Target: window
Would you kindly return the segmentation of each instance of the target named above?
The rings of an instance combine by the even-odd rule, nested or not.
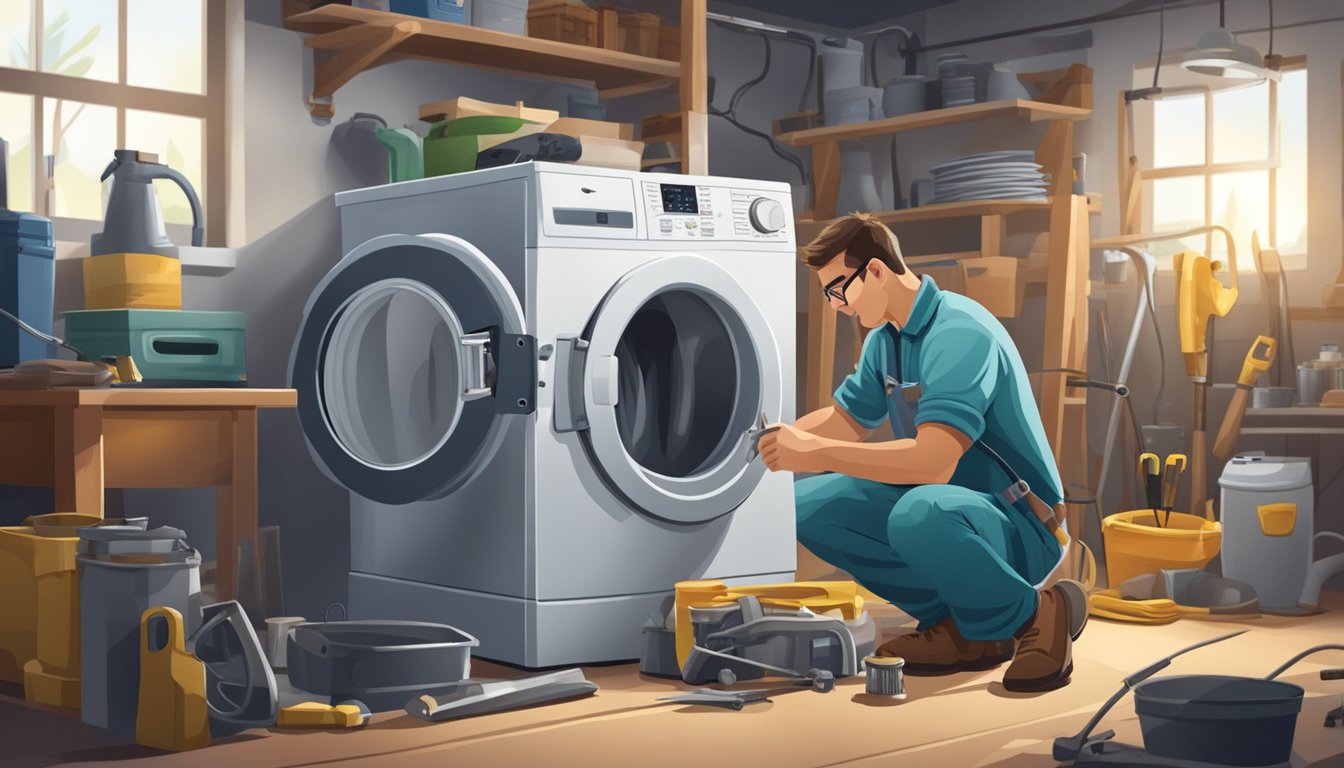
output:
[[[99,178],[118,147],[155,153],[160,161],[183,173],[196,191],[205,212],[209,242],[220,243],[223,237],[223,73],[222,50],[223,4],[201,0],[0,0],[0,137],[8,141],[9,207],[56,218],[58,238],[69,240],[83,239],[100,229],[106,190]],[[170,180],[155,181],[167,224],[191,225],[191,213],[185,195]]]
[[[1139,155],[1142,168],[1145,230],[1164,233],[1214,224],[1226,227],[1234,236],[1240,271],[1254,271],[1250,234],[1257,231],[1261,245],[1279,249],[1286,267],[1304,267],[1307,242],[1307,72],[1304,58],[1285,59],[1281,81],[1160,97],[1136,112],[1148,131],[1140,139]],[[1226,244],[1222,235],[1197,235],[1183,240],[1154,243],[1153,254],[1163,256],[1188,248],[1225,259]]]

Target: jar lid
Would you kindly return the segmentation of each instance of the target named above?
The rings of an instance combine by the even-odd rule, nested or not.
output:
[[[887,668],[898,667],[902,667],[906,661],[900,657],[870,656],[864,657],[864,665],[872,667],[882,667]]]

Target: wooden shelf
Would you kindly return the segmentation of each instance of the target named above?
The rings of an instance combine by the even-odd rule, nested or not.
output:
[[[1290,321],[1344,321],[1344,307],[1299,307],[1289,307],[1288,316]]]
[[[286,17],[287,29],[314,34],[304,42],[308,48],[329,52],[314,68],[314,88],[310,100],[314,115],[330,116],[332,109],[327,101],[339,88],[361,71],[401,58],[421,58],[552,79],[592,81],[599,90],[666,83],[680,78],[680,62],[633,55],[628,53],[523,36],[471,26],[336,4],[330,4]]]
[[[1072,121],[1086,119],[1092,113],[1089,109],[1016,99],[1011,99],[924,111],[870,122],[816,128],[780,134],[776,138],[790,146],[806,146],[834,141],[855,140],[926,128],[976,121],[996,117],[1024,117],[1033,122],[1047,120],[1065,120]]]
[[[1049,213],[1052,201],[1047,200],[985,200],[935,204],[893,211],[874,212],[874,216],[888,225],[910,222],[955,218],[969,218],[999,215],[1008,215],[1030,211]],[[796,236],[799,243],[807,243],[834,219],[815,221],[800,218],[796,223]]]

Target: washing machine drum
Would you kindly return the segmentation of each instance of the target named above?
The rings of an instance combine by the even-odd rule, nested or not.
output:
[[[532,413],[535,399],[536,353],[534,340],[526,335],[522,309],[505,276],[478,249],[458,237],[433,234],[384,236],[370,240],[349,253],[319,284],[308,301],[291,356],[290,381],[298,393],[298,415],[311,452],[329,477],[361,496],[391,505],[445,496],[470,480],[497,451],[508,414]]]

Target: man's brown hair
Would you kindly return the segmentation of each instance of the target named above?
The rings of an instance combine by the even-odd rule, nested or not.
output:
[[[819,268],[830,262],[838,253],[845,252],[845,265],[852,269],[860,268],[873,258],[879,260],[896,274],[904,274],[907,269],[897,241],[893,233],[881,222],[868,213],[853,213],[835,220],[825,228],[812,242],[800,249],[800,258],[812,268]]]

